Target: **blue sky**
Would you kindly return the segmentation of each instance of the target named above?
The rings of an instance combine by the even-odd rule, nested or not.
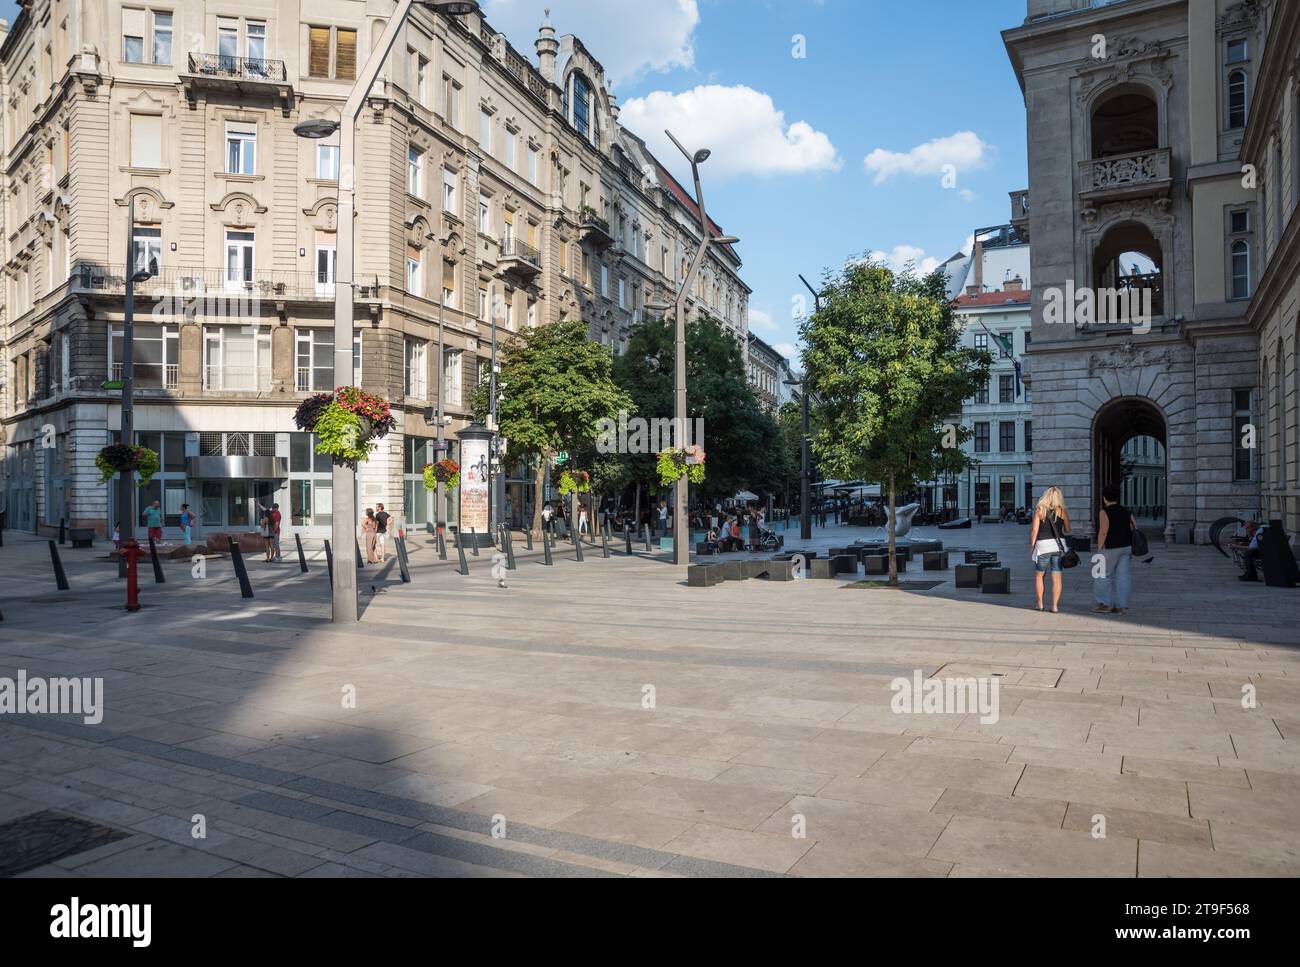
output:
[[[544,9],[550,7],[557,32],[579,35],[612,75],[625,122],[672,167],[681,160],[658,133],[668,123],[689,147],[708,146],[715,154],[703,167],[707,207],[725,230],[742,238],[743,277],[752,288],[751,329],[787,351],[797,341],[792,299],[803,293],[797,272],[816,282],[824,270],[864,252],[880,252],[892,259],[943,260],[963,246],[972,229],[1008,220],[1008,192],[1026,186],[1024,104],[1000,39],[1000,30],[1023,22],[1025,0],[931,0],[923,5],[889,0],[482,0],[491,23],[529,56]],[[0,14],[12,22],[18,12],[11,0],[0,0]],[[795,34],[806,38],[806,57],[793,57]],[[955,185],[945,189],[943,164],[955,165]]]
[[[489,20],[528,53],[544,8],[550,7],[557,32],[578,34],[615,78],[624,121],[682,176],[678,152],[659,148],[665,122],[691,147],[708,146],[715,154],[702,168],[709,212],[728,232],[742,237],[743,277],[752,288],[751,330],[787,351],[797,341],[792,299],[804,291],[796,276],[801,272],[816,284],[823,271],[863,252],[882,252],[892,259],[947,260],[977,227],[1003,223],[1009,218],[1008,191],[1026,187],[1024,104],[999,31],[1024,22],[1025,0],[936,0],[923,4],[878,0],[484,0]],[[806,57],[792,57],[796,34],[806,37]],[[943,164],[955,165],[955,185],[945,189]],[[653,25],[639,21],[652,10]]]

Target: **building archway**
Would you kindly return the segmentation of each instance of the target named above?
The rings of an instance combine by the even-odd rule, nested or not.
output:
[[[1104,487],[1111,484],[1118,485],[1141,524],[1163,533],[1168,521],[1168,429],[1164,414],[1154,402],[1144,397],[1121,397],[1112,400],[1099,409],[1094,419],[1092,432],[1093,466],[1092,496],[1088,531],[1094,534],[1101,507],[1101,495]]]
[[[1091,157],[1097,159],[1159,148],[1161,143],[1160,116],[1159,106],[1149,90],[1142,85],[1129,83],[1110,89],[1093,106],[1090,118]]]

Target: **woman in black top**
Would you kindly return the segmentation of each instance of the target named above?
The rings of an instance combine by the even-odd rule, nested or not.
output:
[[[1132,537],[1136,524],[1131,511],[1119,503],[1121,489],[1112,483],[1103,488],[1103,505],[1099,517],[1098,541],[1103,559],[1099,574],[1094,567],[1094,612],[1122,614],[1128,609],[1131,593],[1131,561]]]

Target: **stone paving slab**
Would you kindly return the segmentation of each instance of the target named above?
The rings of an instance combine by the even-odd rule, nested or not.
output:
[[[144,612],[125,615],[113,564],[80,551],[63,554],[74,590],[53,591],[45,545],[8,532],[0,557],[0,676],[102,676],[106,715],[94,726],[73,715],[0,715],[0,822],[52,808],[122,830],[126,840],[25,873],[46,876],[1005,876],[1294,875],[1300,871],[1300,750],[1300,641],[1295,592],[1236,583],[1230,563],[1207,548],[1156,546],[1157,564],[1135,568],[1135,605],[1124,618],[1091,614],[1087,576],[1068,573],[1062,615],[1035,612],[1022,530],[987,524],[944,540],[996,551],[1012,566],[1014,594],[996,599],[955,589],[950,571],[935,590],[843,593],[844,581],[733,584],[692,590],[661,555],[562,557],[552,569],[524,556],[501,591],[481,557],[463,578],[416,540],[409,586],[374,568],[363,576],[359,627],[329,625],[325,574],[250,562],[257,598],[241,600],[226,561],[210,560],[208,580],[193,581],[187,563],[168,563],[168,585],[143,584]],[[998,676],[1000,713],[993,722],[970,710],[900,715],[891,705],[895,678],[927,680],[939,676]],[[823,550],[860,535],[828,528],[810,545]],[[206,839],[191,838],[193,814],[207,817]],[[1095,816],[1106,817],[1107,837],[1094,839]]]

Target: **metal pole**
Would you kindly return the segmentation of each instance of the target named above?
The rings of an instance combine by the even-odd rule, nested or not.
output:
[[[489,298],[489,311],[491,326],[491,342],[489,388],[489,429],[492,434],[489,440],[488,471],[488,524],[491,531],[500,513],[496,498],[497,471],[496,470],[498,437],[497,432],[497,327],[496,323],[497,311],[493,291],[490,287]]]
[[[128,202],[125,297],[123,319],[122,364],[122,387],[120,441],[122,445],[131,446],[134,442],[133,415],[133,351],[134,275],[136,268],[134,261],[134,195]],[[120,527],[120,544],[124,546],[135,540],[134,490],[135,476],[133,471],[122,471],[119,476],[117,511]]]
[[[340,162],[337,219],[334,321],[334,381],[337,386],[351,386],[355,379],[352,350],[354,321],[355,237],[355,158],[356,126],[366,98],[375,82],[415,0],[399,0],[378,42],[372,50],[347,99],[340,117]],[[336,463],[332,468],[333,514],[331,529],[333,547],[342,548],[356,540],[356,472],[347,466]],[[331,593],[332,621],[350,623],[358,621],[356,569],[342,566],[333,570]]]
[[[435,462],[446,459],[444,423],[444,384],[445,370],[444,320],[444,305],[445,297],[440,293],[438,313],[438,366],[437,373],[436,436],[437,442],[435,456]],[[435,492],[435,510],[434,519],[440,559],[446,560],[446,553],[442,535],[443,524],[442,519],[444,504],[444,483],[438,479]]]
[[[809,541],[812,537],[811,494],[811,463],[809,435],[810,431],[809,410],[809,397],[806,379],[801,387],[802,393],[802,461],[801,484],[801,527],[800,534],[801,540]]]

